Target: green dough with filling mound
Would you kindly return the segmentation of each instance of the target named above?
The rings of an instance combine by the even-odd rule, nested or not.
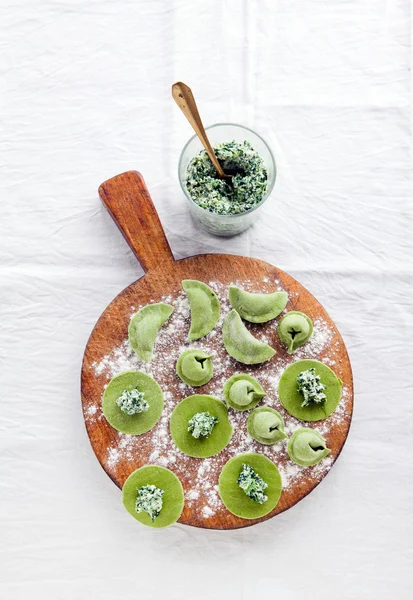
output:
[[[162,391],[159,385],[153,378],[142,372],[136,371],[127,371],[116,376],[110,381],[105,390],[103,395],[102,406],[104,415],[110,425],[120,432],[133,435],[142,434],[150,430],[158,421],[161,415],[164,405],[164,400]],[[129,415],[122,411],[116,402],[125,390],[131,391],[137,388],[139,392],[143,392],[145,401],[150,405],[146,411],[135,414]]]
[[[132,316],[129,325],[128,332],[129,342],[132,348],[141,359],[147,362],[152,361],[155,341],[158,332],[160,328],[169,318],[174,310],[173,306],[159,302],[158,304],[149,304],[145,306]]]
[[[267,344],[256,339],[248,330],[245,326],[240,316],[237,311],[233,308],[224,319],[222,330],[223,342],[229,355],[238,361],[245,364],[259,364],[268,361],[275,354],[275,350]]]
[[[223,394],[226,404],[236,410],[242,411],[249,410],[255,407],[262,398],[266,395],[264,390],[255,378],[247,374],[235,374],[224,383]]]
[[[307,342],[313,333],[313,324],[311,319],[304,313],[297,311],[290,311],[283,316],[278,325],[277,332],[282,342],[287,346],[289,354],[292,354],[298,348]]]
[[[244,319],[253,323],[264,323],[277,317],[284,309],[288,301],[288,295],[286,292],[262,293],[252,293],[241,289],[236,286],[229,286],[229,299],[232,306],[240,315]]]
[[[183,510],[184,504],[184,492],[180,481],[176,475],[168,469],[159,466],[147,465],[136,470],[128,477],[123,486],[122,491],[123,504],[128,512],[137,520],[143,524],[155,528],[164,528],[176,522],[179,518]],[[136,502],[138,494],[137,489],[146,485],[153,485],[164,491],[162,498],[162,508],[158,516],[153,521],[147,512],[136,512]]]
[[[342,386],[342,382],[328,366],[316,360],[299,360],[287,367],[280,378],[278,389],[279,398],[283,406],[290,414],[298,419],[309,422],[323,420],[333,413],[336,409],[340,401]],[[324,393],[326,397],[325,401],[319,404],[314,403],[303,407],[302,404],[304,400],[303,395],[298,391],[297,378],[300,373],[310,369],[315,369],[315,375],[320,375],[320,382],[325,386]]]
[[[188,349],[181,354],[177,362],[176,367],[177,374],[183,382],[191,386],[195,387],[204,385],[209,382],[212,377],[213,373],[212,355],[206,353],[201,350],[195,349]]]
[[[249,416],[247,422],[247,430],[250,436],[261,444],[270,445],[274,444],[282,440],[288,438],[284,431],[284,422],[282,417],[279,412],[272,408],[267,406],[263,406],[255,409]]]
[[[244,519],[254,519],[262,517],[266,515],[272,511],[278,503],[281,495],[282,487],[282,483],[281,476],[275,464],[269,459],[263,455],[255,453],[244,453],[238,455],[231,459],[224,465],[219,478],[219,492],[222,500],[227,509],[233,514]],[[265,494],[268,498],[262,505],[252,500],[238,485],[238,478],[243,468],[243,464],[250,465],[259,476],[266,482],[268,486],[265,490]]]
[[[222,451],[230,441],[232,433],[232,427],[229,421],[227,408],[223,402],[214,396],[206,395],[193,395],[184,399],[177,405],[172,413],[170,420],[170,429],[173,441],[179,449],[186,455],[197,458],[205,458],[213,456]],[[194,438],[190,431],[188,431],[189,421],[198,413],[209,413],[209,415],[218,419],[212,430],[211,434],[207,437]]]
[[[190,303],[191,321],[190,330],[188,336],[189,340],[195,340],[205,336],[214,328],[218,321],[220,316],[220,303],[214,291],[207,285],[201,281],[193,280],[182,280],[182,286],[187,294]]]
[[[312,466],[318,463],[330,453],[330,449],[327,448],[325,440],[318,431],[310,428],[301,428],[296,430],[289,440],[287,449],[289,457],[297,464],[303,466]]]

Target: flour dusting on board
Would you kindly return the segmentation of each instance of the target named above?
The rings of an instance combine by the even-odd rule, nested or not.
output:
[[[308,342],[291,356],[287,354],[276,333],[279,318],[263,325],[247,324],[252,334],[276,348],[276,354],[272,360],[259,366],[242,365],[230,357],[226,352],[221,340],[221,327],[224,318],[231,308],[227,296],[228,285],[210,280],[209,285],[214,289],[221,303],[221,317],[213,331],[200,340],[189,342],[187,338],[190,322],[190,308],[185,292],[180,292],[174,298],[170,295],[158,300],[171,304],[175,309],[167,323],[160,329],[156,343],[154,357],[150,363],[140,360],[131,348],[127,339],[92,367],[96,376],[104,377],[104,388],[113,376],[128,370],[140,370],[155,378],[164,392],[165,406],[160,420],[151,431],[139,437],[118,433],[115,441],[107,450],[106,467],[114,473],[120,464],[131,471],[141,465],[140,454],[141,439],[145,436],[149,439],[152,450],[146,462],[170,468],[178,474],[184,487],[186,506],[197,509],[197,518],[206,521],[224,508],[218,492],[218,480],[222,467],[229,458],[243,452],[259,452],[274,461],[281,473],[284,492],[292,490],[305,478],[316,482],[332,467],[333,459],[330,455],[313,467],[303,468],[290,461],[287,452],[287,439],[269,447],[261,445],[247,434],[246,421],[250,412],[229,411],[229,417],[234,429],[232,438],[223,454],[205,459],[196,459],[188,457],[177,449],[172,440],[169,429],[169,420],[174,407],[185,397],[199,392],[200,388],[194,388],[182,382],[175,374],[175,364],[182,351],[190,347],[202,349],[213,355],[214,375],[210,382],[202,387],[202,393],[211,394],[223,400],[222,389],[227,378],[238,372],[247,373],[257,378],[268,394],[262,402],[278,410],[284,418],[286,432],[289,436],[299,427],[314,426],[325,438],[328,446],[330,429],[349,416],[347,409],[350,398],[349,390],[344,387],[341,400],[337,409],[329,418],[314,424],[304,423],[289,415],[282,406],[278,398],[278,382],[285,368],[293,362],[304,358],[317,359],[334,368],[337,360],[339,344],[336,334],[322,318],[315,318],[313,335]],[[265,277],[263,289],[257,289],[251,281],[233,282],[244,289],[257,292],[283,291],[278,280],[272,281]],[[98,404],[91,404],[85,410],[85,419],[91,424],[103,419],[100,399]],[[295,304],[298,299],[290,294],[289,301]],[[131,316],[141,307],[131,306]],[[197,467],[194,472],[194,460]]]

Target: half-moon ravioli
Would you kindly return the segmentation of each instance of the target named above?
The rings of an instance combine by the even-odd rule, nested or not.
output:
[[[188,336],[189,340],[194,340],[199,339],[205,336],[214,328],[218,321],[220,316],[220,303],[214,291],[206,284],[197,280],[182,280],[182,286],[189,299],[191,315],[191,323]]]
[[[141,359],[147,362],[152,360],[155,341],[158,331],[171,315],[174,310],[173,306],[163,303],[147,304],[133,315],[129,324],[128,332],[129,342],[132,348]]]
[[[233,308],[225,318],[222,329],[224,345],[228,354],[240,362],[246,364],[259,364],[268,361],[275,354],[275,350],[266,343],[260,341],[253,336],[244,325],[240,316],[237,311]]]
[[[229,299],[232,306],[240,315],[244,319],[253,323],[264,323],[277,317],[284,309],[288,301],[288,296],[286,292],[276,292],[267,294],[263,293],[254,293],[248,292],[236,286],[229,286]]]

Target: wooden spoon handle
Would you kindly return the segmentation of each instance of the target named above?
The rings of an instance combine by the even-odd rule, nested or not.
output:
[[[172,85],[172,95],[175,101],[193,128],[204,147],[220,178],[225,178],[225,174],[220,164],[215,155],[208,138],[198,111],[196,103],[191,89],[185,84],[181,82],[178,82]]]
[[[156,210],[141,174],[136,171],[129,171],[111,178],[99,186],[99,192],[100,198],[123,235],[145,272],[155,268],[164,261],[170,261],[174,258]]]

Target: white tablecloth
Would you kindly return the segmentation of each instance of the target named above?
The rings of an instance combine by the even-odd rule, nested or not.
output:
[[[58,0],[0,0],[0,73],[1,257],[0,596],[9,600],[50,600],[212,597],[228,600],[268,597],[309,600],[411,598],[412,540],[412,377],[412,167],[411,36],[410,2],[402,0],[174,0]],[[118,490],[96,462],[85,431],[79,399],[79,375],[83,349],[95,321],[112,297],[143,273],[98,199],[97,186],[106,179],[130,168],[143,172],[176,257],[215,251],[245,254],[272,262],[299,279],[326,307],[345,337],[354,369],[356,394],[354,420],[346,447],[329,476],[311,495],[288,512],[259,526],[235,532],[204,531],[178,525],[161,532],[138,526],[124,510]],[[171,99],[170,85],[179,78],[193,87],[206,123],[226,121],[243,123],[262,133],[275,151],[279,172],[276,187],[258,225],[234,239],[217,239],[198,230],[189,218],[176,175],[179,152],[192,131]]]

